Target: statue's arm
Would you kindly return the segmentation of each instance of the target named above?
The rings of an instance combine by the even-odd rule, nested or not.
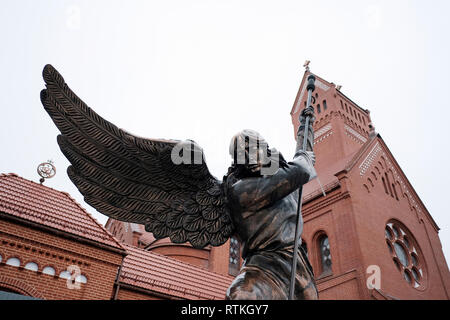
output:
[[[273,175],[269,175],[261,177],[253,177],[240,180],[232,186],[231,195],[243,210],[250,211],[255,211],[267,206],[285,197],[296,190],[302,185],[309,181],[311,175],[315,174],[310,157],[307,153],[300,151],[298,155],[285,167],[281,168]]]
[[[258,210],[285,197],[298,189],[302,185],[313,179],[316,175],[314,167],[314,162],[313,146],[314,134],[312,126],[314,121],[314,112],[312,108],[308,108],[302,111],[300,118],[300,124],[297,135],[297,143],[296,152],[292,161],[285,167],[280,168],[274,175],[268,175],[261,177],[248,178],[240,180],[232,186],[232,196],[237,203],[245,210],[251,211]],[[303,151],[303,140],[307,115],[310,119],[308,129],[307,149]]]

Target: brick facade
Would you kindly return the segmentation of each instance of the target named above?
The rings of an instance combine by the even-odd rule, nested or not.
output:
[[[110,299],[112,295],[114,282],[118,269],[121,264],[123,255],[92,246],[75,240],[65,238],[60,235],[48,233],[19,224],[15,221],[8,221],[2,215],[0,227],[0,254],[2,258],[0,265],[0,291],[4,288],[26,295],[46,299]],[[67,284],[67,280],[59,277],[60,273],[72,265],[78,266],[82,275],[87,278],[87,283],[79,283],[80,288],[70,289]],[[21,261],[19,267],[6,265],[6,262],[11,258],[17,258]],[[34,262],[39,266],[37,271],[28,270],[24,268],[29,262]],[[50,266],[56,271],[54,276],[43,273],[43,268]]]

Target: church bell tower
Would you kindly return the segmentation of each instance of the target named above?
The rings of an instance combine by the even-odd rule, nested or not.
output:
[[[319,291],[319,299],[450,299],[450,275],[438,235],[439,228],[413,188],[381,136],[376,133],[368,110],[358,105],[341,91],[341,87],[314,74],[316,78],[313,105],[316,119],[313,126],[315,135],[314,148],[318,178],[305,185],[303,189],[303,210],[304,227],[302,237],[302,246],[307,250],[309,259],[313,267]],[[299,116],[306,103],[307,78],[311,73],[307,66],[291,111],[294,139],[299,125]]]

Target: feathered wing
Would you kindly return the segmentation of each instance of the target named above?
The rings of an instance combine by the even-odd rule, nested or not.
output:
[[[209,244],[216,246],[223,244],[233,232],[233,226],[227,206],[221,182],[211,175],[201,153],[201,164],[174,164],[171,157],[173,148],[181,141],[144,139],[130,134],[100,117],[69,89],[63,78],[51,65],[46,65],[43,74],[47,89],[41,90],[41,102],[53,121],[61,132],[57,139],[59,146],[72,165],[67,170],[69,177],[83,195],[86,202],[102,213],[112,218],[145,225],[147,231],[152,232],[156,238],[170,237],[171,241],[178,243],[189,242],[195,247],[201,248]]]

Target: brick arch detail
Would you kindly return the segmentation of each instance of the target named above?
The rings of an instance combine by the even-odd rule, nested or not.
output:
[[[24,295],[27,295],[36,298],[42,299],[46,299],[41,293],[31,286],[21,281],[22,280],[15,279],[0,275],[0,287],[4,287],[5,288],[10,289]]]

